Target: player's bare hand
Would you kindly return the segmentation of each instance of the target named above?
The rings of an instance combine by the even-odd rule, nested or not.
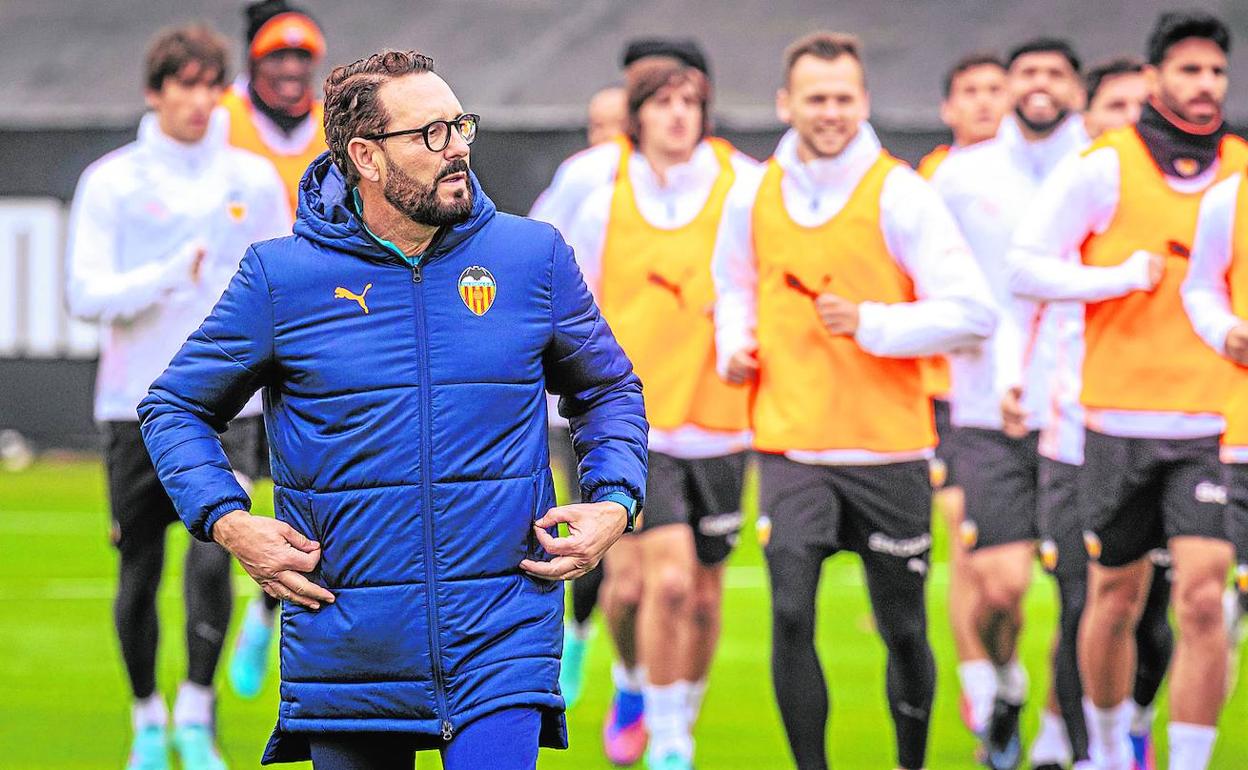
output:
[[[757,377],[759,366],[756,351],[751,349],[742,349],[733,354],[729,360],[727,367],[727,381],[732,384],[743,384],[753,380]]]
[[[519,565],[522,570],[534,577],[550,580],[571,580],[582,576],[597,566],[608,550],[622,534],[627,524],[627,512],[619,502],[607,502],[575,504],[553,508],[534,523],[536,538],[545,551],[553,557],[548,561],[524,560]],[[546,530],[559,524],[567,524],[569,533],[566,537],[554,537]]]
[[[197,247],[194,251],[190,265],[190,278],[192,283],[198,284],[202,275],[203,264],[206,253],[204,247]]]
[[[1148,266],[1148,272],[1149,286],[1150,290],[1155,289],[1160,283],[1165,274],[1166,262],[1166,258],[1162,255],[1154,253],[1149,253]]]
[[[1227,357],[1241,366],[1248,366],[1248,321],[1240,323],[1231,329],[1226,338],[1225,345]]]
[[[310,540],[288,524],[274,519],[252,515],[246,511],[237,510],[226,514],[213,525],[212,534],[214,540],[235,556],[248,574],[271,596],[280,600],[290,601],[313,610],[319,609],[322,603],[332,603],[335,597],[331,592],[309,580],[305,575],[315,569],[321,557],[320,544]]]
[[[1006,390],[1001,402],[1001,410],[1003,422],[1003,431],[1007,436],[1017,439],[1026,437],[1028,433],[1026,421],[1027,415],[1022,403],[1022,388],[1018,386],[1012,386]]]
[[[859,309],[857,304],[835,294],[826,293],[818,296],[815,301],[816,310],[829,333],[836,336],[854,336],[858,330],[859,320]]]

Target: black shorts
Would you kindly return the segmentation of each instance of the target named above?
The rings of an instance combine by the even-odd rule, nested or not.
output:
[[[1085,464],[1080,478],[1078,503],[1083,521],[1086,548],[1090,557],[1107,567],[1120,567],[1136,561],[1153,549],[1164,547],[1169,539],[1178,536],[1197,536],[1227,540],[1227,492],[1219,459],[1219,439],[1215,436],[1192,439],[1152,439],[1115,437],[1089,430],[1086,435]]]
[[[1224,465],[1224,484],[1227,490],[1226,530],[1228,538],[1236,549],[1236,560],[1239,567],[1237,571],[1237,581],[1241,591],[1248,591],[1248,464],[1236,463]]]
[[[741,501],[747,453],[741,452],[725,456],[699,459],[681,459],[656,452],[650,452],[646,495],[641,531],[649,531],[664,525],[681,524],[692,527],[698,561],[707,566],[715,566],[726,560],[738,541],[742,524]]]
[[[935,426],[938,440],[932,465],[932,484],[935,489],[947,489],[961,486],[956,472],[954,459],[957,448],[957,431],[951,423],[951,405],[947,399],[932,399]]]
[[[925,571],[931,548],[931,487],[927,462],[917,461],[865,466],[825,466],[800,463],[777,454],[763,454],[759,460],[760,518],[767,517],[765,551],[769,559],[792,553],[814,553],[825,558],[841,550],[863,553],[872,551],[907,559],[921,559]]]
[[[965,518],[960,536],[965,547],[973,549],[1029,541],[1036,539],[1037,482],[1039,472],[1038,431],[1020,439],[1010,438],[999,430],[964,427],[958,429],[958,450],[955,460],[958,477],[965,492]]]
[[[1063,576],[1087,572],[1087,554],[1084,546],[1082,521],[1077,504],[1079,476],[1082,467],[1040,456],[1039,461],[1037,500],[1037,530],[1040,541],[1041,562],[1049,572]]]
[[[111,540],[118,549],[141,548],[155,537],[160,536],[169,524],[179,520],[176,510],[159,479],[142,438],[138,421],[110,421],[102,424],[105,447],[105,459],[112,527]],[[257,443],[264,430],[262,417],[251,417],[233,420],[220,439],[232,467],[243,475],[254,479],[257,469]]]

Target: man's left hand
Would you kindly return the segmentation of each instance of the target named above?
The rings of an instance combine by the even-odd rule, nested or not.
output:
[[[539,544],[553,557],[550,561],[523,560],[519,567],[533,577],[550,580],[571,580],[582,576],[596,567],[607,551],[622,534],[627,523],[627,511],[617,502],[605,502],[575,504],[553,508],[533,524]],[[562,523],[568,525],[569,533],[568,537],[554,537],[545,530]]]
[[[857,304],[834,294],[826,293],[818,296],[815,302],[816,309],[827,330],[834,336],[844,336],[851,337],[856,334],[859,324],[859,309]]]

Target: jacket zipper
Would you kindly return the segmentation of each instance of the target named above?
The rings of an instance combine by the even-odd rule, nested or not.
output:
[[[430,371],[426,341],[426,322],[423,294],[418,285],[422,283],[421,265],[419,261],[412,263],[413,294],[416,302],[417,342],[420,356],[423,391],[421,399],[421,425],[422,429],[421,450],[422,473],[421,480],[424,510],[426,549],[425,557],[426,575],[429,597],[427,605],[435,694],[443,741],[449,742],[453,738],[454,728],[449,719],[449,713],[444,690],[444,679],[439,638],[440,634],[437,607],[433,523],[430,474],[431,470],[431,444],[429,436],[431,431],[430,398]]]

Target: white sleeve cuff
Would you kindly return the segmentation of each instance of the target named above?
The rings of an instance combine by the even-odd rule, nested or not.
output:
[[[874,355],[879,355],[879,351],[885,340],[887,329],[887,307],[884,303],[865,301],[858,304],[858,327],[854,337],[855,341],[861,349]]]

